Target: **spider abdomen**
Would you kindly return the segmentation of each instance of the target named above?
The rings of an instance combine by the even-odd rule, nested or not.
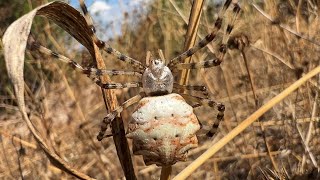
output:
[[[129,128],[127,137],[133,139],[133,153],[137,155],[143,155],[146,165],[155,164],[159,166],[163,166],[175,164],[178,161],[186,161],[188,150],[192,149],[198,146],[198,141],[195,133],[200,129],[200,126],[196,116],[193,111],[193,108],[188,104],[185,101],[180,95],[172,93],[171,94],[160,96],[146,97],[140,100],[129,124]]]

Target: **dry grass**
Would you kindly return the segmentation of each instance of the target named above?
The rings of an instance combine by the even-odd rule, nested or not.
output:
[[[226,107],[225,121],[221,123],[219,133],[212,139],[203,140],[198,148],[190,152],[190,159],[186,162],[180,162],[173,166],[172,177],[179,173],[206,150],[259,108],[311,70],[319,65],[319,46],[300,38],[270,22],[246,1],[241,4],[243,11],[235,26],[235,31],[231,36],[246,35],[251,43],[243,51],[246,57],[247,66],[244,61],[243,56],[239,50],[229,50],[221,66],[197,71],[191,71],[189,84],[206,84],[213,99],[225,103]],[[78,170],[96,179],[121,179],[123,175],[112,139],[106,139],[101,143],[96,140],[100,122],[106,114],[100,89],[84,76],[69,69],[67,65],[45,58],[38,54],[28,53],[25,68],[26,102],[30,119],[56,153]],[[319,75],[300,87],[266,113],[254,124],[238,135],[198,169],[190,175],[190,179],[244,179],[248,178],[259,179],[280,177],[285,172],[290,177],[310,172],[314,173],[320,161],[319,136]],[[1,72],[0,119],[1,148],[0,155],[0,179],[17,179],[23,177],[27,179],[68,179],[73,178],[52,165],[40,149],[22,120],[16,104],[13,91],[4,71]],[[142,19],[131,29],[127,23],[122,26],[122,36],[114,39],[111,43],[114,48],[137,59],[144,60],[148,49],[155,55],[158,49],[162,49],[167,60],[183,50],[186,30],[191,4],[174,1],[156,1],[149,5],[150,13],[138,17]],[[297,32],[320,43],[319,21],[317,11],[306,1],[281,1],[273,0],[258,4],[265,12]],[[87,52],[75,47],[75,42],[54,25],[48,25],[39,18],[33,30],[41,43],[60,53],[86,64],[92,63]],[[155,166],[145,166],[141,157],[135,156],[133,158],[137,179],[156,179],[160,177],[160,168]],[[199,36],[206,34],[212,26],[214,14],[217,9],[205,3],[199,26]],[[211,124],[215,119],[217,112],[209,108],[202,108],[196,111],[199,120],[206,124]],[[106,66],[115,69],[124,69],[128,66],[104,54]],[[137,89],[115,91],[118,97],[120,103],[138,93]],[[208,47],[193,56],[194,61],[210,59],[212,47]],[[133,107],[123,113],[123,118],[126,124]],[[116,78],[115,81],[128,81],[128,79]],[[34,6],[40,5],[30,0]],[[4,66],[1,56],[0,65]],[[127,22],[131,23],[130,14]],[[273,171],[279,176],[271,175]],[[313,4],[319,8],[320,4]],[[257,95],[253,95],[252,88]],[[251,78],[247,77],[250,71]]]

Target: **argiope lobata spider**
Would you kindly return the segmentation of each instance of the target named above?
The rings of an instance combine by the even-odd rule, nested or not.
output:
[[[88,26],[92,32],[91,36],[97,46],[108,53],[113,55],[118,59],[131,65],[136,70],[130,71],[110,70],[91,68],[85,68],[76,62],[62,55],[56,53],[40,45],[30,38],[28,43],[31,50],[37,50],[42,53],[51,56],[67,63],[74,68],[79,70],[94,80],[96,84],[105,89],[116,89],[136,87],[142,87],[142,92],[126,101],[120,106],[106,116],[103,121],[97,138],[100,142],[105,136],[105,132],[113,119],[125,109],[138,102],[138,106],[132,116],[133,118],[129,125],[128,136],[134,140],[133,145],[133,150],[135,154],[143,154],[146,164],[170,165],[180,160],[184,160],[188,150],[197,146],[197,139],[195,134],[200,128],[201,124],[193,113],[193,108],[185,102],[185,99],[198,103],[193,107],[205,106],[214,107],[218,109],[217,122],[213,124],[211,130],[207,132],[207,136],[213,136],[218,128],[219,122],[223,119],[225,109],[224,105],[207,98],[195,96],[187,94],[177,94],[172,91],[179,90],[199,91],[206,94],[206,87],[195,85],[180,85],[174,82],[173,72],[177,70],[207,68],[220,65],[223,60],[227,50],[227,43],[234,24],[240,11],[238,3],[231,0],[226,0],[216,19],[212,32],[190,49],[170,60],[166,66],[164,59],[152,59],[145,65],[139,61],[125,55],[114,49],[109,45],[98,38],[95,33],[95,28],[91,17],[88,12],[83,0],[80,0],[80,5]],[[218,32],[221,28],[224,15],[232,4],[233,15],[229,23],[226,28],[222,42],[218,48],[218,54],[215,54],[213,59],[192,63],[182,63],[183,60],[191,56],[216,38]],[[99,77],[103,75],[108,75],[113,76],[120,75],[135,76],[141,79],[137,82],[117,83],[102,83]],[[148,115],[152,112],[152,117]],[[170,131],[174,131],[173,135]],[[166,132],[160,132],[161,130]]]

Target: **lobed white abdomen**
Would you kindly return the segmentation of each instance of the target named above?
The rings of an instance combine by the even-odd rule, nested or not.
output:
[[[141,99],[129,123],[129,128],[127,137],[133,139],[133,153],[137,155],[143,155],[146,165],[155,164],[159,166],[163,166],[175,164],[178,161],[185,161],[187,157],[187,151],[198,146],[198,141],[195,133],[200,129],[200,126],[196,116],[193,112],[193,108],[188,104],[185,101],[182,96],[174,93],[168,95],[148,97]]]

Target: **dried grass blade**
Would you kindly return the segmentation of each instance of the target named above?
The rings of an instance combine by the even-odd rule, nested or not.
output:
[[[252,6],[267,19],[272,23],[279,26],[280,27],[285,30],[298,37],[318,46],[320,46],[320,43],[309,38],[295,31],[289,27],[280,23],[275,20],[270,16],[266,13],[260,8],[256,4],[252,3]]]
[[[202,9],[204,1],[202,0],[195,0],[192,5],[188,26],[187,33],[185,38],[184,51],[185,51],[193,47],[195,43],[196,39],[202,11]],[[189,78],[189,76],[190,70],[183,70],[180,75],[180,77],[179,84],[184,85],[186,85]],[[191,61],[192,56],[190,57],[185,59],[184,63],[190,63]]]

